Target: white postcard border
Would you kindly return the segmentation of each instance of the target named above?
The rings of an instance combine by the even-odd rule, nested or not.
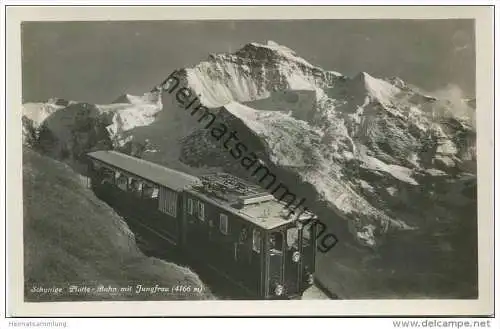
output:
[[[356,316],[433,315],[485,315],[493,313],[493,107],[493,9],[488,7],[417,6],[407,7],[389,6],[367,7],[327,7],[323,6],[309,7],[154,7],[11,7],[6,7],[6,83],[6,125],[7,133],[6,148],[7,220],[8,303],[7,316],[213,316],[222,315],[245,316],[265,315],[272,316]],[[157,301],[25,303],[23,299],[22,173],[21,108],[21,62],[20,21],[95,20],[136,20],[261,19],[379,19],[388,18],[409,19],[476,18],[476,59],[478,180],[479,284],[479,300],[335,300],[267,301]]]

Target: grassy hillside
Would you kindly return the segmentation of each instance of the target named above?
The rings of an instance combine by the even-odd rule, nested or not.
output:
[[[211,299],[212,295],[196,275],[188,269],[154,258],[143,255],[138,249],[133,235],[119,216],[108,206],[95,197],[91,191],[85,187],[84,181],[67,166],[35,152],[25,147],[23,153],[24,255],[25,301],[107,300],[158,300],[181,299]],[[137,293],[137,284],[146,287],[159,287],[172,289],[176,286],[181,285],[190,289],[201,288],[201,292],[182,293],[161,291]],[[62,292],[30,292],[34,288],[63,288]],[[70,284],[81,288],[87,287],[95,290],[88,292],[69,292]],[[117,292],[109,291],[96,291],[100,285],[106,288],[117,288]],[[132,291],[120,291],[120,288],[128,288]]]

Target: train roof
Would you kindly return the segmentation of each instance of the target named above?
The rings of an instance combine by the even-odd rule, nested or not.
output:
[[[178,171],[138,158],[114,151],[97,151],[86,154],[91,158],[126,173],[169,188],[179,192],[185,190],[203,200],[240,217],[264,229],[269,230],[291,223],[292,218],[286,218],[289,213],[285,203],[280,202],[264,189],[257,185],[226,173],[220,173],[205,175],[197,177]],[[315,216],[309,212],[305,212],[300,218]]]
[[[264,229],[269,230],[291,223],[294,218],[288,218],[289,211],[284,203],[280,202],[264,189],[259,186],[243,180],[237,177],[224,173],[218,173],[201,176],[202,185],[198,185],[188,189],[188,192],[207,202],[214,204],[220,208],[237,215],[242,218]],[[315,216],[309,212],[300,217],[307,216]]]
[[[145,160],[114,151],[97,151],[86,154],[91,158],[126,172],[149,181],[172,189],[176,191],[181,191],[192,186],[201,184],[200,179],[194,176],[159,165]]]
[[[267,201],[263,203],[247,205],[241,208],[237,207],[226,200],[208,195],[199,190],[191,189],[187,191],[202,200],[215,205],[220,208],[237,215],[237,216],[266,230],[274,229],[292,222],[280,214],[286,210],[284,205],[276,201]]]

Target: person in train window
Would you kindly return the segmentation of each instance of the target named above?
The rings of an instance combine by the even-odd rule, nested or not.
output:
[[[135,194],[140,196],[142,192],[142,182],[139,181],[139,180],[132,178],[131,177],[130,187],[132,192]]]
[[[269,242],[270,250],[271,254],[280,254],[282,251],[282,243],[283,241],[281,233],[272,233],[269,238]]]
[[[128,177],[123,174],[120,174],[117,180],[117,185],[121,190],[126,191],[127,189]]]
[[[103,175],[102,184],[113,184],[114,177],[114,173],[113,171],[106,168],[103,168],[102,175]]]

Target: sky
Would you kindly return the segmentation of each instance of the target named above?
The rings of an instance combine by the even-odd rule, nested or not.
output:
[[[430,92],[448,88],[452,86],[458,87],[466,97],[475,97],[475,51],[474,20],[332,20],[212,21],[45,22],[23,22],[21,31],[22,59],[23,102],[45,101],[52,97],[95,103],[109,103],[125,93],[142,94],[161,82],[176,68],[191,67],[208,58],[209,53],[233,52],[250,42],[266,42],[272,40],[293,49],[297,54],[315,65],[351,76],[364,71],[376,77],[387,77],[398,76],[407,82]]]

